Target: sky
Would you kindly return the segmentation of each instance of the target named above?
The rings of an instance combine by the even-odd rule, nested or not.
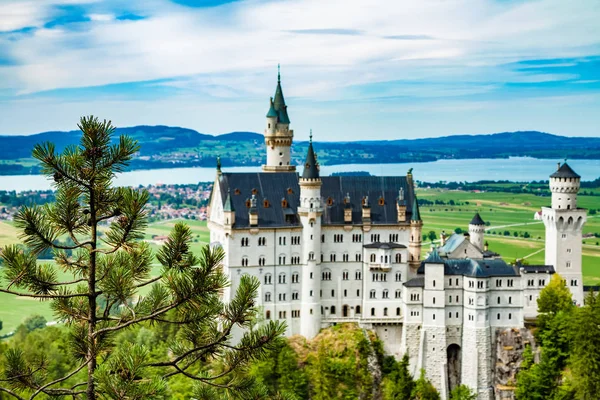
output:
[[[278,63],[292,127],[298,140],[306,140],[311,128],[317,141],[412,138],[525,130],[536,130],[569,136],[600,136],[600,0],[326,0],[127,0],[0,0],[0,134],[28,134],[46,131],[75,129],[80,116],[92,114],[112,121],[115,126],[150,125],[182,126],[204,133],[219,134],[234,131],[263,132],[270,97],[275,93]]]

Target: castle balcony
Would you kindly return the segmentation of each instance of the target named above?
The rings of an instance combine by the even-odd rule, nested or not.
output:
[[[381,324],[393,324],[402,323],[404,319],[403,316],[385,317],[339,317],[323,316],[322,321],[324,323],[347,323],[354,322],[358,323]]]
[[[391,264],[379,263],[369,263],[369,269],[372,271],[378,271],[387,272],[391,271]]]

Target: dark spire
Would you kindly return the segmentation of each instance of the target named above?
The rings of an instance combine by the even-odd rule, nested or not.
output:
[[[479,214],[480,213],[476,213],[472,220],[471,219],[470,225],[485,225],[485,222],[484,222]]]
[[[417,198],[417,197],[415,194],[413,203],[412,212],[411,221],[420,222],[421,220],[418,203]]]
[[[305,165],[304,166],[304,170],[302,176],[303,179],[319,179],[319,169],[313,147],[312,140],[312,128],[310,134],[310,138]]]
[[[559,162],[559,167],[556,172],[549,176],[552,178],[580,178],[580,175],[573,171],[573,169],[567,164],[565,159],[565,161],[561,166]]]
[[[273,102],[273,107],[277,114],[279,123],[289,124],[290,122],[287,112],[287,106],[286,106],[281,86],[281,83],[279,66],[278,64],[278,80]]]
[[[230,193],[230,189],[228,189],[227,197],[225,203],[224,207],[224,211],[229,211],[233,212],[234,210],[234,208],[231,199]]]
[[[220,173],[221,171],[221,162],[220,155],[218,155],[216,161],[217,172]]]
[[[424,263],[437,264],[444,264],[443,260],[440,256],[437,250],[438,249],[434,247],[429,256],[425,259]]]

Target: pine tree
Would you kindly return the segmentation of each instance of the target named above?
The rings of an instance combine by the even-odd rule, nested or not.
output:
[[[461,384],[453,389],[450,394],[450,400],[477,400],[478,395],[472,391],[469,387],[463,384]]]
[[[572,328],[572,340],[570,364],[573,380],[573,384],[576,394],[575,398],[583,400],[586,399],[598,398],[600,391],[600,301],[597,296],[592,292],[586,298],[586,305],[576,310]]]
[[[395,362],[390,373],[385,379],[384,383],[383,396],[385,400],[410,400],[413,391],[415,387],[415,383],[409,371],[409,359],[408,354],[405,354],[400,362]]]
[[[158,277],[150,274],[154,257],[148,245],[141,240],[146,226],[148,193],[143,190],[112,187],[114,175],[123,171],[139,148],[136,142],[125,136],[112,140],[114,129],[110,123],[93,117],[83,117],[78,125],[82,133],[79,145],[69,146],[59,155],[51,142],[35,146],[32,156],[41,163],[43,173],[53,181],[56,189],[55,203],[22,207],[15,217],[15,225],[23,232],[21,237],[25,246],[7,246],[2,250],[4,286],[0,292],[51,302],[57,320],[64,322],[70,331],[72,353],[77,367],[60,378],[48,382],[45,372],[47,363],[43,355],[34,359],[24,357],[22,349],[16,348],[6,350],[0,369],[0,390],[18,399],[32,399],[42,394],[94,400],[98,398],[127,399],[159,398],[164,394],[169,377],[185,376],[197,382],[196,398],[243,395],[253,389],[245,374],[247,366],[254,360],[263,358],[284,331],[284,325],[272,320],[253,327],[252,322],[257,311],[254,302],[259,285],[257,278],[242,276],[237,290],[229,303],[223,303],[220,295],[229,283],[220,266],[224,256],[222,249],[205,247],[198,257],[188,249],[193,235],[186,225],[178,223],[156,255],[161,267]],[[179,326],[178,340],[170,345],[170,358],[158,362],[150,361],[144,345],[134,344],[114,350],[112,339],[117,333],[140,324]],[[38,255],[49,249],[53,251],[55,264],[37,264]],[[57,267],[73,276],[71,281],[58,281]],[[231,343],[232,331],[239,328],[244,331],[239,343]],[[72,245],[58,240],[70,238]],[[148,290],[144,296],[139,295],[141,289]]]

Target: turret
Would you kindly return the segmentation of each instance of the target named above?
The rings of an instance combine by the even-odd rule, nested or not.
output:
[[[469,224],[469,239],[472,244],[477,247],[480,251],[484,251],[484,241],[485,227],[485,223],[482,219],[478,212],[475,215]]]
[[[552,193],[552,208],[557,209],[577,209],[577,196],[580,186],[580,177],[566,162],[562,164],[558,163],[557,171],[550,175],[550,189]]]
[[[421,232],[423,223],[421,219],[417,198],[415,193],[413,202],[410,226],[409,257],[409,264],[415,271],[419,267],[422,242]]]
[[[231,196],[229,188],[228,190],[227,197],[224,206],[223,210],[224,212],[224,225],[227,227],[232,228],[235,223],[235,210],[232,203]]]
[[[302,175],[299,180],[300,190],[300,205],[298,209],[298,214],[303,227],[303,260],[305,265],[302,269],[301,283],[302,287],[301,300],[301,334],[310,339],[317,335],[320,329],[321,321],[320,287],[321,272],[320,268],[321,240],[321,218],[323,211],[321,203],[321,187],[322,183],[319,173],[319,167],[313,147],[311,130],[309,146]]]
[[[266,117],[265,142],[267,149],[267,163],[263,167],[263,171],[268,172],[290,172],[295,171],[295,166],[291,165],[291,157],[290,150],[293,138],[293,130],[288,129],[290,122],[281,85],[281,79],[278,65],[278,78],[277,85],[274,97],[270,98],[269,107]]]

